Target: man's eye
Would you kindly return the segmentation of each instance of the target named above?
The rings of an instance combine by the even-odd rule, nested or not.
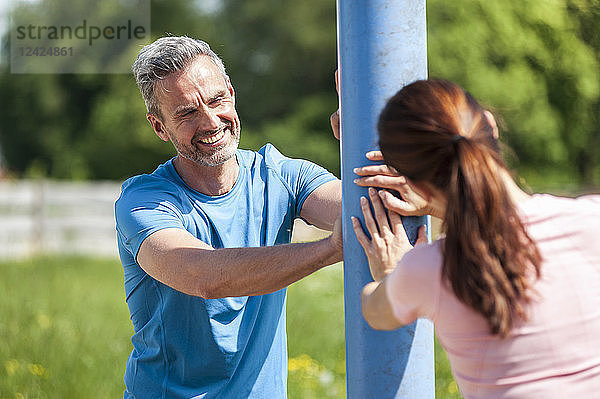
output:
[[[224,97],[220,97],[216,98],[209,103],[209,105],[214,106],[219,106],[223,103],[225,102],[226,98]]]

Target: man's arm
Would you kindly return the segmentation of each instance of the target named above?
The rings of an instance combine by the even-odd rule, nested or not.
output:
[[[342,249],[341,226],[336,225],[333,236],[315,242],[279,245],[267,247],[237,248],[214,249],[182,229],[168,228],[157,231],[143,241],[137,256],[138,263],[150,276],[167,285],[186,294],[208,298],[267,294],[279,290],[325,266],[341,261],[342,257]]]
[[[336,220],[339,216],[341,211],[341,201],[342,185],[340,180],[334,180],[323,184],[317,188],[307,197],[302,206],[300,217],[319,228],[325,230],[332,231]]]

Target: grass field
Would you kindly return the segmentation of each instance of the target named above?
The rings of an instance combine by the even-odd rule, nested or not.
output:
[[[19,262],[0,262],[0,398],[87,398],[122,398],[124,364],[130,350],[131,328],[122,285],[122,270],[119,261],[72,257],[51,257]],[[341,264],[323,270],[290,287],[288,302],[289,399],[345,398],[343,289]],[[436,345],[436,393],[438,399],[460,397],[443,353]]]

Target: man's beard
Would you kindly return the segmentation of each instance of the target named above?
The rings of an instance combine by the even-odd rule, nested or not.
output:
[[[171,140],[174,146],[177,151],[178,155],[199,165],[212,167],[220,165],[232,158],[235,154],[239,143],[240,135],[239,125],[235,131],[232,122],[225,123],[218,129],[208,133],[204,132],[197,132],[192,139],[190,144],[185,145],[178,141],[174,135],[169,134]],[[232,137],[226,137],[227,142],[217,147],[211,148],[208,152],[199,139],[216,134],[225,129],[225,135],[229,135]]]

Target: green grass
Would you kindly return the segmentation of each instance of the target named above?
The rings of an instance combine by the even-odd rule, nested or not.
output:
[[[122,398],[124,365],[131,347],[130,340],[131,328],[122,285],[122,270],[119,261],[72,257],[55,257],[0,264],[0,398]],[[342,270],[340,264],[325,269],[290,287],[288,302],[288,342],[290,359],[289,386],[289,399],[345,398],[343,295]],[[437,398],[459,398],[443,352],[436,345],[436,386]]]
[[[131,330],[124,298],[120,265],[115,260],[107,261],[84,258],[45,258],[25,262],[0,264],[2,298],[0,304],[0,398],[111,398],[122,397],[123,387],[122,379]]]

